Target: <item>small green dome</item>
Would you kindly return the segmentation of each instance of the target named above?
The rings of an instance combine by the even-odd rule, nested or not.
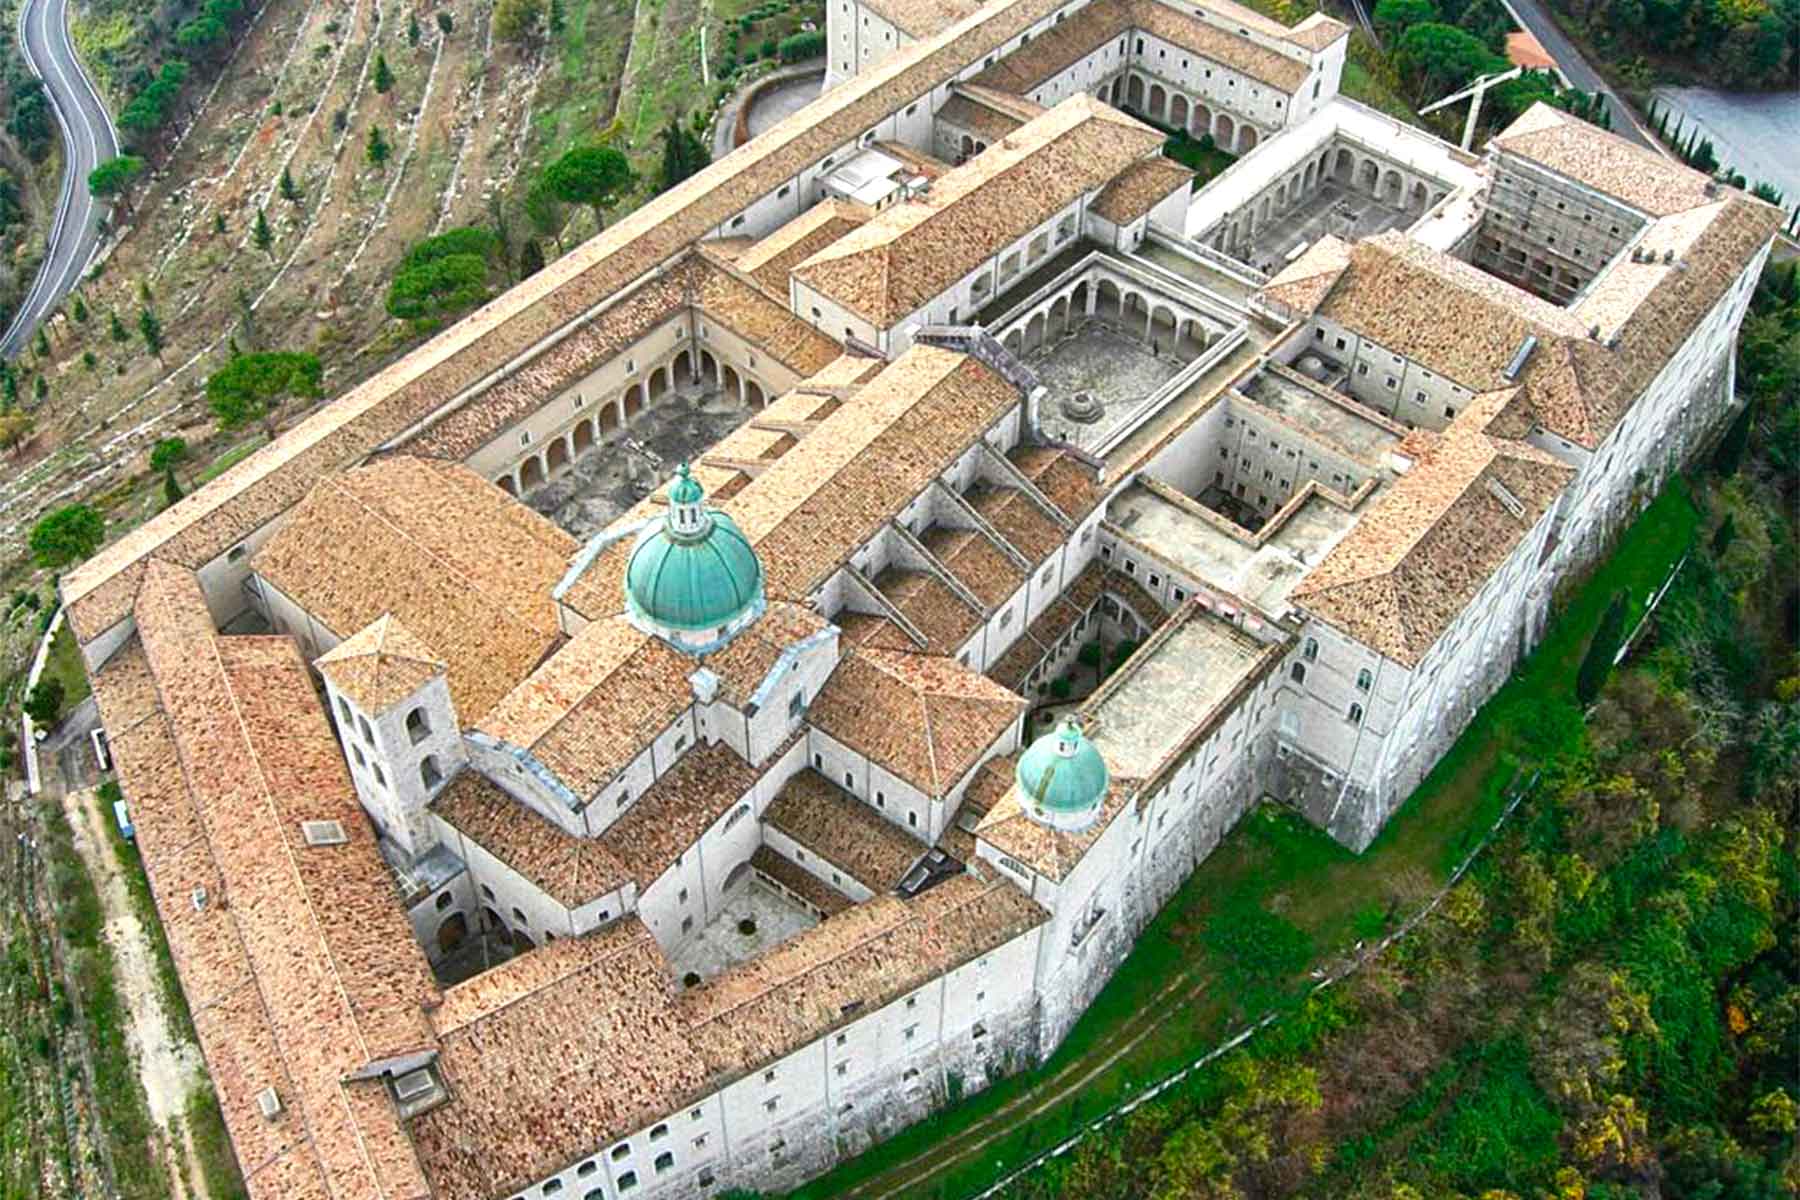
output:
[[[670,509],[661,521],[650,524],[639,537],[628,563],[625,583],[627,612],[634,624],[682,643],[687,648],[701,653],[724,641],[763,610],[764,582],[761,566],[748,540],[727,514],[703,507],[704,490],[684,463],[669,491]],[[693,634],[714,634],[706,645],[688,645]]]
[[[1037,739],[1020,757],[1015,774],[1028,815],[1064,831],[1078,831],[1091,825],[1102,808],[1109,787],[1109,773],[1102,757],[1072,718],[1065,718],[1056,730]]]

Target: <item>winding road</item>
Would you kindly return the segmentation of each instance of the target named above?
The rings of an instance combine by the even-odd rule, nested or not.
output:
[[[108,111],[79,62],[67,29],[67,0],[25,0],[20,13],[19,44],[28,67],[42,80],[62,134],[65,150],[65,166],[59,198],[40,271],[0,343],[0,354],[13,355],[26,344],[41,320],[51,313],[79,281],[101,241],[99,222],[104,208],[87,191],[86,178],[98,164],[119,154],[119,141]]]
[[[1630,107],[1618,96],[1556,23],[1543,0],[1502,0],[1519,26],[1529,31],[1553,59],[1568,84],[1582,91],[1603,97],[1611,113],[1613,132],[1644,147],[1661,152],[1660,146],[1642,127]]]

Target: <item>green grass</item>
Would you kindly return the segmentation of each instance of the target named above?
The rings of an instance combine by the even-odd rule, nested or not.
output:
[[[121,868],[136,916],[150,938],[158,966],[158,984],[169,1032],[174,1039],[197,1043],[197,1035],[151,892],[136,842],[124,838],[113,815],[112,804],[122,797],[118,784],[110,779],[99,788],[101,815],[114,856]]]
[[[56,678],[63,688],[65,714],[90,694],[91,688],[75,637],[66,619],[52,640],[40,681]]]
[[[210,1083],[203,1081],[189,1096],[185,1114],[201,1179],[210,1200],[244,1200],[247,1194],[238,1163],[232,1148],[217,1100]]]
[[[1232,165],[1236,160],[1235,156],[1190,137],[1184,132],[1177,131],[1164,145],[1162,153],[1195,171],[1197,176],[1192,185],[1196,189],[1204,185]]]
[[[209,465],[195,476],[189,489],[190,492],[222,474],[232,466],[246,458],[269,440],[266,434],[259,433],[247,441],[223,452]],[[160,478],[156,483],[160,487]]]
[[[1152,1005],[1167,1006],[1166,986],[1179,979],[1204,988],[1170,1011],[1173,1017],[1079,1090],[1078,1101],[1061,1101],[983,1149],[976,1164],[946,1173],[936,1190],[951,1198],[977,1190],[1017,1163],[1218,1043],[1249,1013],[1225,985],[1228,978],[1266,995],[1271,981],[1217,957],[1233,941],[1225,924],[1253,912],[1274,916],[1327,955],[1402,918],[1423,885],[1439,886],[1498,815],[1520,759],[1541,747],[1545,713],[1573,703],[1574,670],[1613,592],[1622,588],[1640,605],[1690,545],[1699,517],[1679,478],[1631,525],[1607,561],[1554,619],[1544,641],[1482,710],[1363,854],[1356,856],[1285,808],[1265,806],[1250,813],[1191,876],[1139,938],[1131,953],[1046,1066],[1013,1077],[912,1127],[791,1194],[794,1200],[822,1200],[931,1150],[1092,1053]],[[1445,1133],[1454,1152],[1462,1132]]]

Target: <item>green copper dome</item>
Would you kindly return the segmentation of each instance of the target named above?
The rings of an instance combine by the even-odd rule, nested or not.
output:
[[[703,653],[722,644],[764,610],[764,581],[761,566],[745,536],[727,514],[704,507],[704,490],[684,463],[669,491],[669,510],[660,522],[653,522],[640,535],[628,563],[625,582],[627,614],[635,625],[670,639],[692,652]]]
[[[1056,730],[1037,739],[1020,758],[1015,773],[1027,814],[1055,828],[1073,832],[1089,827],[1098,816],[1109,787],[1109,773],[1100,753],[1084,736],[1074,720],[1066,717]]]

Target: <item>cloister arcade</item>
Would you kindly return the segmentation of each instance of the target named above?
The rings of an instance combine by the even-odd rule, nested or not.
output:
[[[684,347],[661,362],[651,365],[625,387],[597,405],[581,404],[579,388],[564,395],[576,401],[575,414],[567,425],[531,446],[521,448],[521,455],[494,480],[507,493],[522,497],[565,473],[576,462],[600,446],[622,435],[635,419],[676,392],[704,395],[720,393],[751,410],[765,408],[770,398],[764,384],[745,371],[715,356],[710,350],[699,349],[697,367],[692,348]]]
[[[1019,310],[1001,326],[1001,343],[1017,357],[1026,358],[1078,329],[1085,320],[1100,320],[1140,341],[1155,354],[1166,354],[1182,362],[1196,358],[1226,333],[1224,319],[1202,315],[1197,309],[1148,290],[1141,284],[1090,271],[1045,291],[1026,310]]]
[[[1185,129],[1195,138],[1210,135],[1217,146],[1229,153],[1242,155],[1255,148],[1267,133],[1249,120],[1192,97],[1168,84],[1136,71],[1120,74],[1111,84],[1108,99],[1115,106],[1134,111],[1163,126]]]
[[[1356,198],[1372,201],[1384,211],[1374,212],[1366,202],[1360,209],[1357,228],[1345,232],[1359,238],[1416,219],[1444,198],[1448,189],[1440,180],[1403,168],[1362,147],[1334,139],[1283,171],[1249,203],[1241,206],[1200,236],[1202,241],[1214,249],[1254,263],[1258,257],[1274,257],[1286,247],[1258,245],[1280,226],[1296,227],[1306,217],[1317,216],[1340,201]]]

